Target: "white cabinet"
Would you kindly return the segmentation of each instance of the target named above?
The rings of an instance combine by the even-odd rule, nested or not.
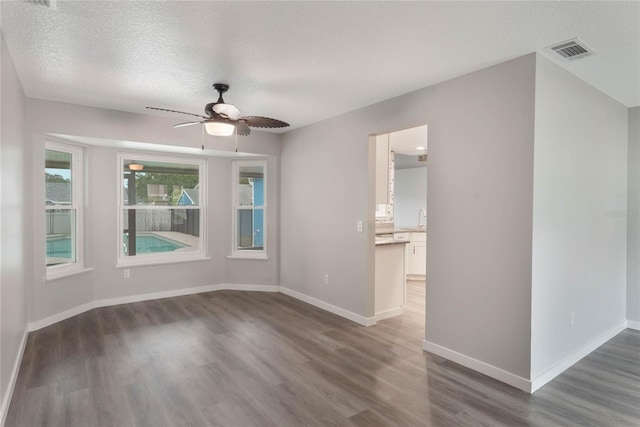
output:
[[[387,134],[376,136],[376,184],[375,188],[376,192],[376,205],[385,205],[390,203],[389,190],[389,178],[390,174],[389,169],[390,154],[389,135]]]
[[[408,258],[407,274],[416,275],[426,275],[426,233],[416,232],[411,234]]]
[[[405,274],[409,274],[410,262],[410,244],[404,244],[404,268]],[[409,241],[411,240],[411,233],[407,232],[397,232],[393,234],[394,240]]]
[[[407,233],[404,232],[400,233],[395,233],[393,234],[394,240],[410,240],[411,236],[409,235],[412,233],[405,232]]]
[[[405,289],[404,248],[407,244],[399,243],[393,243],[389,244],[380,244],[375,246],[375,313],[377,321],[390,317],[402,314],[405,295]]]
[[[394,240],[403,240],[411,242],[406,245],[405,254],[405,270],[407,275],[426,275],[426,232],[398,232],[393,235]]]

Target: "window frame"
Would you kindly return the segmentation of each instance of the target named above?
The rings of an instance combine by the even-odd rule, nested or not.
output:
[[[207,260],[207,229],[205,220],[207,212],[207,162],[205,158],[187,157],[181,157],[144,153],[118,152],[117,159],[117,211],[116,215],[117,227],[117,257],[116,267],[151,265]],[[144,210],[168,210],[195,209],[199,210],[199,242],[197,250],[182,252],[162,252],[139,254],[132,256],[125,256],[122,250],[124,245],[123,226],[123,213],[129,209]],[[125,205],[123,195],[124,160],[133,160],[142,162],[146,161],[196,165],[199,169],[199,202],[198,206],[164,205]]]
[[[232,225],[231,230],[232,234],[231,239],[231,253],[230,258],[251,259],[268,259],[268,228],[267,223],[268,215],[267,211],[268,201],[268,185],[267,160],[232,160],[232,211],[231,215]],[[250,208],[253,212],[257,209],[262,210],[263,216],[263,249],[259,250],[246,250],[238,249],[238,243],[237,239],[238,233],[238,211],[250,209],[248,207],[239,205],[239,169],[244,166],[262,166],[263,170],[263,186],[264,190],[263,199],[263,204],[259,206],[252,205]]]
[[[43,172],[46,172],[46,151],[50,150],[65,153],[71,155],[71,203],[68,205],[46,205],[46,180],[43,178],[44,188],[45,203],[44,216],[44,244],[45,266],[45,276],[46,280],[56,279],[85,270],[84,257],[84,165],[84,151],[82,147],[71,144],[49,140],[45,140],[44,148],[45,154],[45,162]],[[49,266],[47,264],[47,234],[46,230],[47,212],[57,210],[67,210],[75,212],[75,217],[74,226],[72,230],[72,238],[75,243],[75,261],[67,263]]]

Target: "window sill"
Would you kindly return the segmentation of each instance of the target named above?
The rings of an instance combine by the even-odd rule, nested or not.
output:
[[[270,259],[268,256],[264,255],[230,255],[225,258],[229,259],[248,260],[260,260],[265,261]]]
[[[68,271],[63,273],[47,275],[44,280],[44,283],[47,283],[59,280],[68,277],[89,272],[93,271],[93,268],[89,267],[91,268],[86,268]]]
[[[211,257],[199,257],[197,258],[178,259],[172,260],[151,260],[147,261],[143,260],[142,261],[136,260],[136,262],[123,262],[116,265],[115,266],[116,269],[121,269],[139,267],[144,267],[149,266],[170,264],[208,261],[212,259]]]

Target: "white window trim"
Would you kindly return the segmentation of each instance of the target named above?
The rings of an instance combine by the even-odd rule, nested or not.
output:
[[[267,207],[268,203],[268,183],[267,162],[264,160],[243,160],[241,161],[232,161],[232,225],[231,230],[232,234],[231,243],[231,254],[226,258],[231,259],[258,259],[263,260],[268,259],[267,251],[268,247]],[[264,202],[262,206],[254,206],[250,209],[260,208],[263,212],[263,250],[237,250],[237,212],[240,207],[238,204],[238,183],[239,168],[243,166],[262,166],[264,175]],[[242,208],[247,209],[244,205]]]
[[[83,188],[84,180],[83,163],[84,153],[81,147],[69,144],[47,140],[45,140],[45,150],[51,150],[71,154],[72,158],[71,179],[71,205],[45,205],[45,222],[46,220],[46,212],[50,210],[75,210],[76,214],[75,221],[75,227],[72,231],[72,237],[75,241],[75,252],[76,258],[75,262],[51,266],[46,266],[46,253],[47,241],[46,231],[44,237],[46,280],[51,280],[71,275],[85,269],[84,260],[84,237],[83,233],[84,227],[84,205],[83,196],[84,192]],[[45,186],[45,196],[46,194],[46,182],[42,179]]]
[[[132,266],[151,265],[207,260],[206,220],[205,220],[207,209],[207,161],[201,158],[178,157],[143,153],[119,152],[117,158],[117,212],[117,230],[118,235],[116,248],[117,258],[116,268]],[[196,207],[185,206],[181,209],[196,209],[200,210],[199,221],[200,236],[198,250],[186,252],[175,252],[140,254],[130,257],[124,256],[122,249],[124,244],[123,237],[123,221],[122,216],[125,209],[159,210],[174,209],[179,209],[180,207],[146,205],[123,205],[123,190],[122,179],[124,175],[124,159],[134,159],[138,161],[154,161],[185,164],[198,165],[200,173],[199,182],[199,197],[200,205]]]

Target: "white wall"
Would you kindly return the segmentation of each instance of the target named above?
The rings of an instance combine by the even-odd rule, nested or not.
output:
[[[426,211],[427,203],[427,167],[416,167],[418,168],[395,169],[394,196],[394,220],[395,226],[417,226],[418,222],[418,214],[420,207]],[[425,224],[425,219],[423,216],[420,223]]]
[[[275,286],[279,283],[277,211],[278,201],[277,185],[278,175],[279,135],[253,131],[251,137],[239,137],[240,151],[268,155],[268,242],[269,260],[228,260],[231,244],[231,162],[230,158],[208,157],[208,194],[209,206],[207,216],[208,254],[212,260],[174,264],[131,267],[131,279],[124,279],[122,269],[116,269],[116,242],[118,233],[116,221],[117,159],[118,148],[90,145],[85,148],[87,163],[85,168],[88,178],[86,230],[87,262],[94,271],[70,277],[43,283],[44,267],[35,269],[30,320],[37,321],[92,301],[226,283]],[[113,140],[114,145],[122,141],[134,141],[157,144],[163,149],[167,146],[194,147],[191,155],[200,155],[200,129],[171,129],[176,120],[33,99],[27,99],[26,111],[29,136],[34,147],[31,172],[36,183],[33,193],[34,212],[44,211],[44,189],[41,183],[45,134],[57,134]],[[44,247],[45,243],[43,223],[36,214],[33,224],[33,257],[35,266],[44,266]],[[205,144],[211,149],[230,151],[234,148],[233,139],[208,137]]]
[[[531,375],[534,380],[568,356],[589,345],[601,335],[625,322],[626,286],[627,132],[627,108],[539,55],[536,62],[536,99],[534,176]],[[576,314],[576,325],[570,326],[570,314],[573,310]]]
[[[640,107],[629,108],[628,159],[628,186],[627,247],[627,318],[630,326],[640,330]]]
[[[443,348],[457,352],[528,379],[530,366],[531,246],[535,56],[529,55],[284,134],[281,159],[281,282],[284,286],[365,317],[373,316],[373,280],[374,202],[370,190],[374,176],[369,135],[389,132],[425,124],[429,125],[429,200],[428,211],[429,229],[427,270],[429,279],[427,291],[426,340]],[[365,233],[356,232],[357,219],[366,219]],[[324,273],[330,274],[329,285],[322,284]]]
[[[3,420],[8,408],[9,387],[15,364],[19,354],[21,341],[26,330],[27,317],[26,292],[26,284],[30,279],[31,264],[29,231],[31,214],[29,179],[24,167],[30,153],[29,147],[24,140],[24,107],[25,97],[4,39],[0,37],[1,50],[0,54],[1,70],[0,95],[1,99],[0,118],[1,127],[0,140],[0,312],[0,400],[1,404],[0,417]]]

